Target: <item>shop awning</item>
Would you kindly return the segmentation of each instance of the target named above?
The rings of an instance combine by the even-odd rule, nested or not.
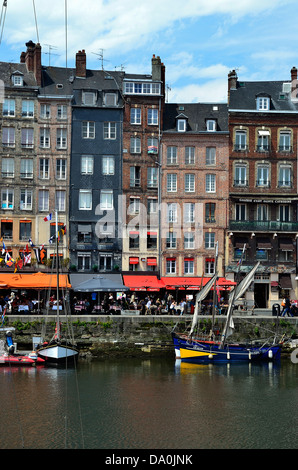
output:
[[[140,275],[123,275],[123,281],[125,285],[126,286],[130,288],[130,290],[135,291],[158,291],[162,288],[166,288],[163,282],[156,277],[158,276],[151,276],[139,274]]]
[[[162,277],[161,279],[165,285],[166,289],[172,290],[170,289],[193,290],[198,290],[208,282],[211,279],[204,276],[203,281],[201,277]],[[236,285],[236,283],[227,279],[223,278],[218,278],[217,282],[217,286],[221,289],[226,289]]]
[[[285,276],[280,276],[279,283],[280,287],[283,289],[292,289],[292,283],[290,275],[283,275]]]
[[[50,274],[38,272],[38,273],[15,274],[11,273],[0,273],[0,286],[5,285],[7,289],[48,289],[57,287],[57,278],[56,274]],[[59,274],[59,287],[64,288],[71,288],[71,284],[69,282],[67,274]]]
[[[288,242],[290,243],[280,243],[280,250],[283,251],[294,251],[294,246],[292,242]]]
[[[72,289],[72,290],[76,290],[77,287],[86,281],[90,281],[95,277],[96,277],[97,273],[71,273],[69,276]],[[115,274],[103,273],[99,275],[111,281],[111,283],[115,283],[121,286],[122,285],[123,287],[122,275],[118,273],[119,274]]]
[[[139,262],[139,258],[137,257],[130,257],[129,260],[129,264],[138,264]]]
[[[150,266],[157,266],[157,258],[155,258],[151,257],[153,258],[147,258],[147,265]]]

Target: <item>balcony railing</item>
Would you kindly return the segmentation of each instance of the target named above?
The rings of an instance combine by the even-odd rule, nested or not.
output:
[[[238,179],[234,180],[234,186],[236,187],[240,187],[238,186],[244,187],[248,186],[248,180],[244,179]]]
[[[290,222],[282,221],[242,221],[230,220],[229,225],[229,230],[250,231],[277,231],[298,232],[298,222],[288,221]]]

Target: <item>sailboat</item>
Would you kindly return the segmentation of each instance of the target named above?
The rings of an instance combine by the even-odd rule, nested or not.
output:
[[[57,308],[55,333],[52,339],[48,342],[44,342],[36,346],[36,351],[39,357],[43,358],[46,362],[58,364],[71,363],[78,359],[79,352],[74,343],[74,340],[70,341],[62,336],[60,320],[60,308],[61,308],[59,300],[59,264],[58,241],[58,214],[56,210],[56,269],[57,283],[56,296],[57,300],[56,304]],[[67,315],[70,307],[66,301],[64,304],[65,315]]]
[[[232,315],[236,300],[240,298],[248,288],[251,283],[260,263],[258,262],[250,272],[246,275],[242,281],[235,286],[230,295],[225,325],[219,341],[213,340],[213,331],[210,332],[210,339],[207,340],[193,337],[194,331],[198,320],[199,304],[205,298],[212,286],[212,281],[215,290],[217,272],[210,280],[202,290],[197,295],[194,316],[191,329],[189,335],[179,335],[172,331],[172,336],[175,349],[176,357],[180,358],[182,362],[201,363],[231,362],[236,361],[275,360],[280,358],[281,346],[276,340],[276,338],[272,341],[266,341],[260,345],[246,343],[236,344],[227,342],[227,338],[232,334],[234,327]],[[245,251],[245,245],[244,244],[242,255],[238,265],[238,275]]]

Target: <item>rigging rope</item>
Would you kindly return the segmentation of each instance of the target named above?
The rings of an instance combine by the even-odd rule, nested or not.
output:
[[[35,0],[33,0],[33,6],[34,12],[35,22],[36,30],[37,38],[37,42],[40,43],[39,38],[38,28],[37,23],[37,19],[35,5]]]
[[[1,12],[0,25],[2,22],[1,35],[0,39],[0,43],[1,45],[3,33],[5,21],[6,16],[7,0],[4,0],[3,3]],[[3,21],[2,23],[3,12],[4,10],[4,16]]]

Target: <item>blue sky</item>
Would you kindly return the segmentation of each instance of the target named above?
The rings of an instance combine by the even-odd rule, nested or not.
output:
[[[2,19],[3,33],[0,48],[0,61],[19,62],[20,53],[26,49],[25,44],[30,39],[41,44],[43,52],[42,60],[45,65],[49,64],[48,45],[52,45],[51,65],[66,66],[66,36],[67,40],[67,66],[74,67],[75,53],[84,48],[87,54],[87,68],[101,69],[99,57],[103,50],[103,65],[106,70],[120,70],[121,65],[127,73],[150,73],[152,54],[159,56],[166,67],[166,81],[169,88],[167,102],[225,102],[227,97],[227,76],[229,71],[235,68],[240,80],[290,80],[290,68],[298,66],[297,2],[292,0],[168,0],[83,0],[8,0],[4,24]],[[65,11],[67,11],[67,30],[65,26]],[[35,23],[34,6],[37,20],[37,29]]]

